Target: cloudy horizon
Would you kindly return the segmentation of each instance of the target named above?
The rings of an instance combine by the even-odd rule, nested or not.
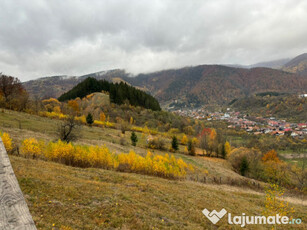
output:
[[[0,72],[18,77],[23,81],[46,76],[59,75],[71,75],[75,76],[112,69],[123,69],[132,74],[151,72],[164,69],[205,64],[239,64],[246,65],[262,62],[294,57],[307,51],[307,28],[304,23],[307,19],[307,1],[299,0],[295,1],[285,0],[268,2],[263,0],[232,1],[220,0],[203,1],[157,0],[146,1],[126,0],[103,1],[95,0],[85,1],[61,0],[47,1],[31,0],[27,1],[17,0],[1,0],[0,11]]]

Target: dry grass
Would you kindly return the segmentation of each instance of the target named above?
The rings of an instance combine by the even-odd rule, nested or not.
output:
[[[205,208],[218,210],[224,208],[235,215],[244,212],[248,215],[260,215],[262,210],[264,199],[263,194],[249,189],[223,185],[197,183],[192,181],[173,181],[154,177],[96,169],[86,169],[74,168],[54,163],[21,158],[14,156],[10,156],[13,167],[34,219],[39,229],[51,229],[54,223],[56,230],[63,226],[69,226],[75,229],[207,229],[231,229],[224,219],[214,226],[202,215],[201,210]],[[57,120],[9,111],[0,114],[0,129],[9,132],[17,144],[23,139],[31,137],[48,141],[58,139],[55,132],[57,125]],[[120,130],[82,126],[82,136],[77,142],[78,144],[97,145],[106,144],[108,148],[117,153],[127,152],[132,148],[137,154],[145,155],[147,151],[145,147],[145,137],[138,133],[140,141],[137,147],[120,145]],[[175,153],[175,157],[180,157],[185,161],[192,164],[201,170],[208,170],[207,183],[214,178],[233,179],[237,181],[253,181],[239,175],[232,171],[230,166],[225,160],[208,158],[200,156],[196,157]],[[300,218],[306,223],[306,202],[294,197],[285,198],[295,205],[296,213],[295,217]],[[153,150],[154,154],[168,153],[166,151]],[[125,137],[130,144],[130,132],[126,132]],[[249,226],[249,229],[262,229],[258,226]],[[306,224],[299,227],[303,230],[307,228]],[[21,129],[19,129],[18,119],[21,124]]]
[[[0,113],[0,129],[9,133],[17,145],[21,143],[24,139],[33,137],[47,141],[59,139],[56,133],[58,120],[47,118],[37,116],[13,111],[5,110],[5,113]],[[227,161],[221,159],[199,156],[195,157],[176,152],[174,155],[183,159],[184,161],[193,165],[199,169],[196,174],[197,174],[188,179],[202,181],[206,176],[206,183],[215,183],[221,181],[228,184],[246,186],[246,183],[253,183],[253,180],[241,176],[233,171]],[[124,146],[120,144],[121,131],[115,129],[95,127],[90,127],[83,125],[81,128],[81,136],[76,142],[76,144],[94,145],[105,145],[113,152],[117,153],[128,152],[132,150],[143,156],[147,155],[146,142],[146,136],[138,132],[139,141],[136,147],[130,146],[130,138],[131,132],[127,131],[124,137],[128,144]],[[165,151],[155,150],[149,150],[154,154],[174,154],[164,150]],[[181,152],[183,152],[184,146],[180,145]],[[208,175],[204,175],[203,170],[207,171]],[[169,146],[170,144],[170,140],[166,140]],[[19,122],[20,120],[21,128],[19,130]]]
[[[260,215],[264,204],[264,195],[248,191],[236,190],[227,186],[207,185],[186,181],[173,181],[154,177],[96,169],[86,169],[74,168],[54,163],[20,158],[21,157],[10,156],[13,167],[38,229],[51,229],[53,225],[57,228],[68,226],[74,229],[193,229],[231,229],[224,218],[214,227],[201,212],[204,208],[211,210],[224,208],[230,213],[239,215],[244,212],[248,215]],[[305,222],[307,217],[306,207],[299,205],[294,205],[296,210],[295,217],[300,218]],[[263,226],[249,226],[248,229],[270,229]],[[292,229],[306,229],[307,225],[303,224]]]

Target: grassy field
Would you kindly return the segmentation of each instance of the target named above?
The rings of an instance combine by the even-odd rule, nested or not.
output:
[[[53,141],[58,139],[56,132],[59,121],[54,119],[46,118],[28,114],[5,110],[5,113],[0,113],[0,130],[7,132],[11,135],[16,145],[19,145],[24,139],[33,137],[39,139],[47,141]],[[76,144],[97,145],[105,145],[112,151],[116,153],[120,153],[124,152],[127,153],[132,150],[141,155],[146,155],[148,150],[146,147],[146,136],[139,133],[137,133],[139,140],[137,147],[132,146],[130,140],[131,132],[127,131],[124,136],[126,143],[124,146],[120,144],[121,132],[120,130],[110,128],[90,127],[82,125],[80,138],[76,142]],[[214,177],[222,178],[223,181],[230,178],[236,179],[238,184],[242,180],[249,180],[249,179],[242,177],[231,170],[231,166],[225,160],[206,157],[193,157],[188,155],[182,154],[184,150],[184,146],[180,146],[180,153],[171,153],[166,150],[165,151],[155,150],[149,150],[155,154],[166,154],[164,153],[172,154],[183,159],[185,161],[193,165],[200,170],[204,170],[208,171],[207,177],[208,182],[213,181]],[[170,146],[171,139],[165,138],[167,147]],[[20,122],[21,127],[18,126]]]
[[[38,229],[95,229],[240,229],[240,227],[232,227],[226,223],[225,217],[215,225],[211,224],[201,212],[205,207],[209,210],[219,210],[223,208],[235,215],[240,215],[243,211],[247,215],[260,215],[264,206],[264,195],[250,190],[222,185],[208,185],[187,181],[174,181],[155,177],[97,169],[83,169],[70,167],[55,163],[26,159],[14,156],[10,156],[13,167]],[[295,218],[301,218],[306,222],[307,215],[305,206],[294,200]],[[270,226],[248,226],[248,229],[271,229]],[[284,229],[307,229],[306,223],[293,227]],[[277,229],[282,229],[279,225]]]
[[[180,146],[180,152],[174,155],[195,166],[197,172],[182,181],[169,180],[155,177],[98,169],[84,169],[70,167],[55,163],[38,160],[32,160],[10,155],[11,162],[38,229],[195,229],[240,229],[227,224],[225,218],[216,225],[212,225],[201,212],[204,208],[211,210],[224,208],[231,213],[239,215],[243,212],[247,215],[260,215],[264,206],[263,183],[243,177],[233,171],[226,160],[199,156],[195,157],[183,154],[183,146]],[[51,141],[59,139],[56,132],[59,121],[28,114],[5,110],[5,112],[0,114],[0,129],[9,133],[17,146],[26,138],[34,137],[41,140]],[[82,126],[80,130],[81,134],[76,144],[105,145],[112,151],[116,153],[133,151],[144,156],[147,152],[146,145],[146,137],[140,133],[136,133],[140,140],[137,147],[130,146],[130,132],[126,132],[124,136],[126,144],[121,146],[121,131],[116,129]],[[306,220],[306,201],[288,197],[296,211],[295,217]],[[150,150],[155,154],[173,154],[168,151]],[[272,229],[268,227],[249,226],[248,229]],[[292,229],[306,229],[307,225],[300,225]],[[261,186],[249,186],[253,183],[259,184]],[[199,183],[203,181],[206,176],[206,183]],[[166,139],[168,146],[171,140]]]

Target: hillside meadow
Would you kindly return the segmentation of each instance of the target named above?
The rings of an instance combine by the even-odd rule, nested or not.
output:
[[[239,215],[244,212],[248,215],[260,215],[264,207],[264,195],[255,191],[222,185],[214,185],[185,181],[169,180],[155,177],[129,173],[123,173],[100,169],[84,169],[66,166],[60,164],[38,160],[26,159],[10,155],[10,159],[34,220],[38,229],[239,229],[240,227],[229,226],[224,218],[214,226],[209,221],[201,212],[204,208],[211,210],[224,208],[229,212]],[[303,219],[303,224],[293,227],[282,228],[278,225],[278,229],[306,229],[307,225],[304,221],[307,217],[305,202],[291,198],[290,205],[295,208],[295,217]],[[247,229],[273,229],[268,226],[251,226]]]

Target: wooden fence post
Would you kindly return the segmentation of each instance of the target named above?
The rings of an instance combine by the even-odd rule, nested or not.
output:
[[[11,229],[15,229],[36,230],[34,222],[30,213],[27,205],[25,201],[17,180],[13,170],[3,143],[0,137],[0,229],[8,230]]]

